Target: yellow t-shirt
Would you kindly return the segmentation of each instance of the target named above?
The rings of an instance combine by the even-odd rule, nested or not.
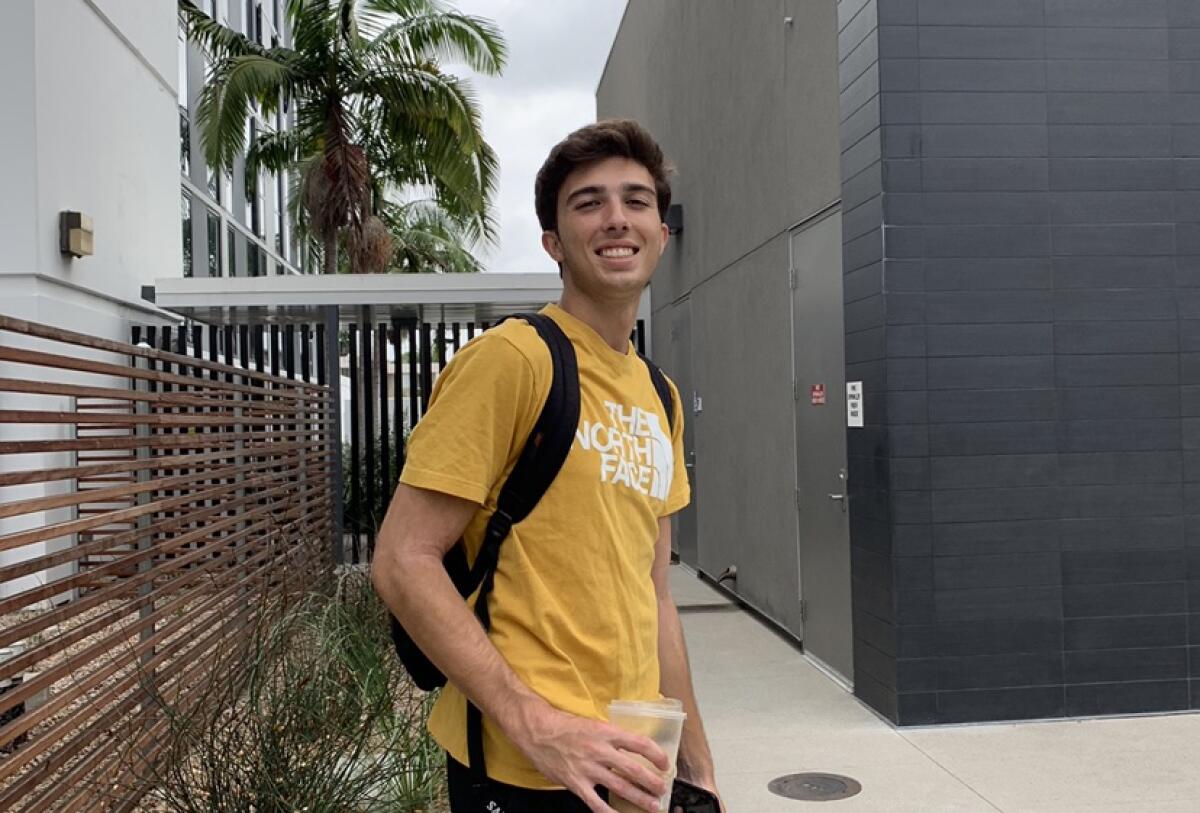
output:
[[[674,435],[646,368],[631,346],[625,354],[615,351],[590,327],[553,304],[543,309],[573,342],[578,361],[581,410],[579,427],[564,466],[532,513],[514,528],[502,545],[490,607],[490,639],[521,679],[556,708],[603,721],[612,698],[658,698],[657,603],[651,575],[659,518],[680,510],[690,501],[682,448],[683,414],[674,384]],[[531,325],[510,319],[461,348],[438,378],[428,411],[412,434],[401,482],[469,499],[482,505],[463,534],[472,562],[499,494],[544,404],[552,379],[550,351]],[[489,775],[500,782],[530,788],[554,787],[486,717],[483,742]],[[467,765],[465,697],[452,685],[445,686],[428,722],[432,736],[458,761]]]

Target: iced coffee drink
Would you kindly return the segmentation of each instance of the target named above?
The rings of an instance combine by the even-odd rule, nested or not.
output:
[[[675,775],[675,768],[682,728],[686,715],[681,709],[681,702],[670,697],[651,701],[615,700],[608,707],[610,723],[627,731],[648,737],[656,742],[668,757],[669,769],[664,775],[667,781],[667,790],[659,802],[659,813],[667,813],[670,799],[670,787]],[[609,804],[619,813],[644,813],[643,809],[624,799],[613,795]],[[647,767],[656,772],[657,768],[648,761],[643,759]]]

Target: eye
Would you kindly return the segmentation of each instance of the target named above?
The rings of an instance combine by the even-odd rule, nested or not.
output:
[[[575,208],[578,210],[583,210],[587,209],[594,208],[599,205],[599,201],[592,199],[581,201]]]
[[[632,198],[627,201],[627,204],[636,208],[648,208],[650,204],[647,200],[640,198]]]

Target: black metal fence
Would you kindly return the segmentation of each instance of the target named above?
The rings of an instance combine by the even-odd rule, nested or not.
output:
[[[134,344],[144,343],[155,348],[254,371],[325,384],[329,378],[325,360],[325,324],[248,324],[215,326],[209,325],[190,325],[178,327],[133,326],[132,339]],[[181,365],[176,365],[183,374],[190,373]],[[190,374],[201,375],[200,369],[194,368]],[[215,378],[218,374],[210,370],[208,374]]]
[[[499,321],[421,321],[401,318],[381,319],[362,318],[343,324],[348,362],[349,400],[343,420],[349,420],[349,441],[344,449],[346,540],[348,559],[354,563],[372,557],[376,533],[403,467],[407,437],[425,411],[435,378],[458,349]],[[632,338],[640,353],[645,351],[646,326],[639,319]]]
[[[340,560],[356,564],[371,560],[376,535],[404,464],[407,437],[427,408],[434,380],[459,348],[499,321],[432,321],[360,313],[351,318],[344,312],[339,322],[288,324],[242,324],[172,328],[135,327],[133,339],[159,348],[292,378],[298,377],[329,385],[340,409],[341,445],[337,458],[341,476],[336,491],[341,503],[334,506],[335,522],[340,521]],[[645,352],[646,326],[640,319],[631,338],[640,352]],[[339,324],[335,346],[326,344],[335,324]],[[340,364],[331,365],[335,347]]]

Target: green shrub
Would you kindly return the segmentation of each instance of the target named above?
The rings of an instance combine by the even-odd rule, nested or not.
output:
[[[420,692],[407,679],[392,650],[384,609],[363,570],[343,571],[331,595],[313,591],[256,632],[238,670],[233,656],[215,667],[201,697],[189,697],[186,706],[158,697],[169,723],[163,754],[140,770],[153,788],[146,798],[156,809],[179,813],[248,813],[379,811],[443,811],[444,756],[424,728],[433,697]]]

